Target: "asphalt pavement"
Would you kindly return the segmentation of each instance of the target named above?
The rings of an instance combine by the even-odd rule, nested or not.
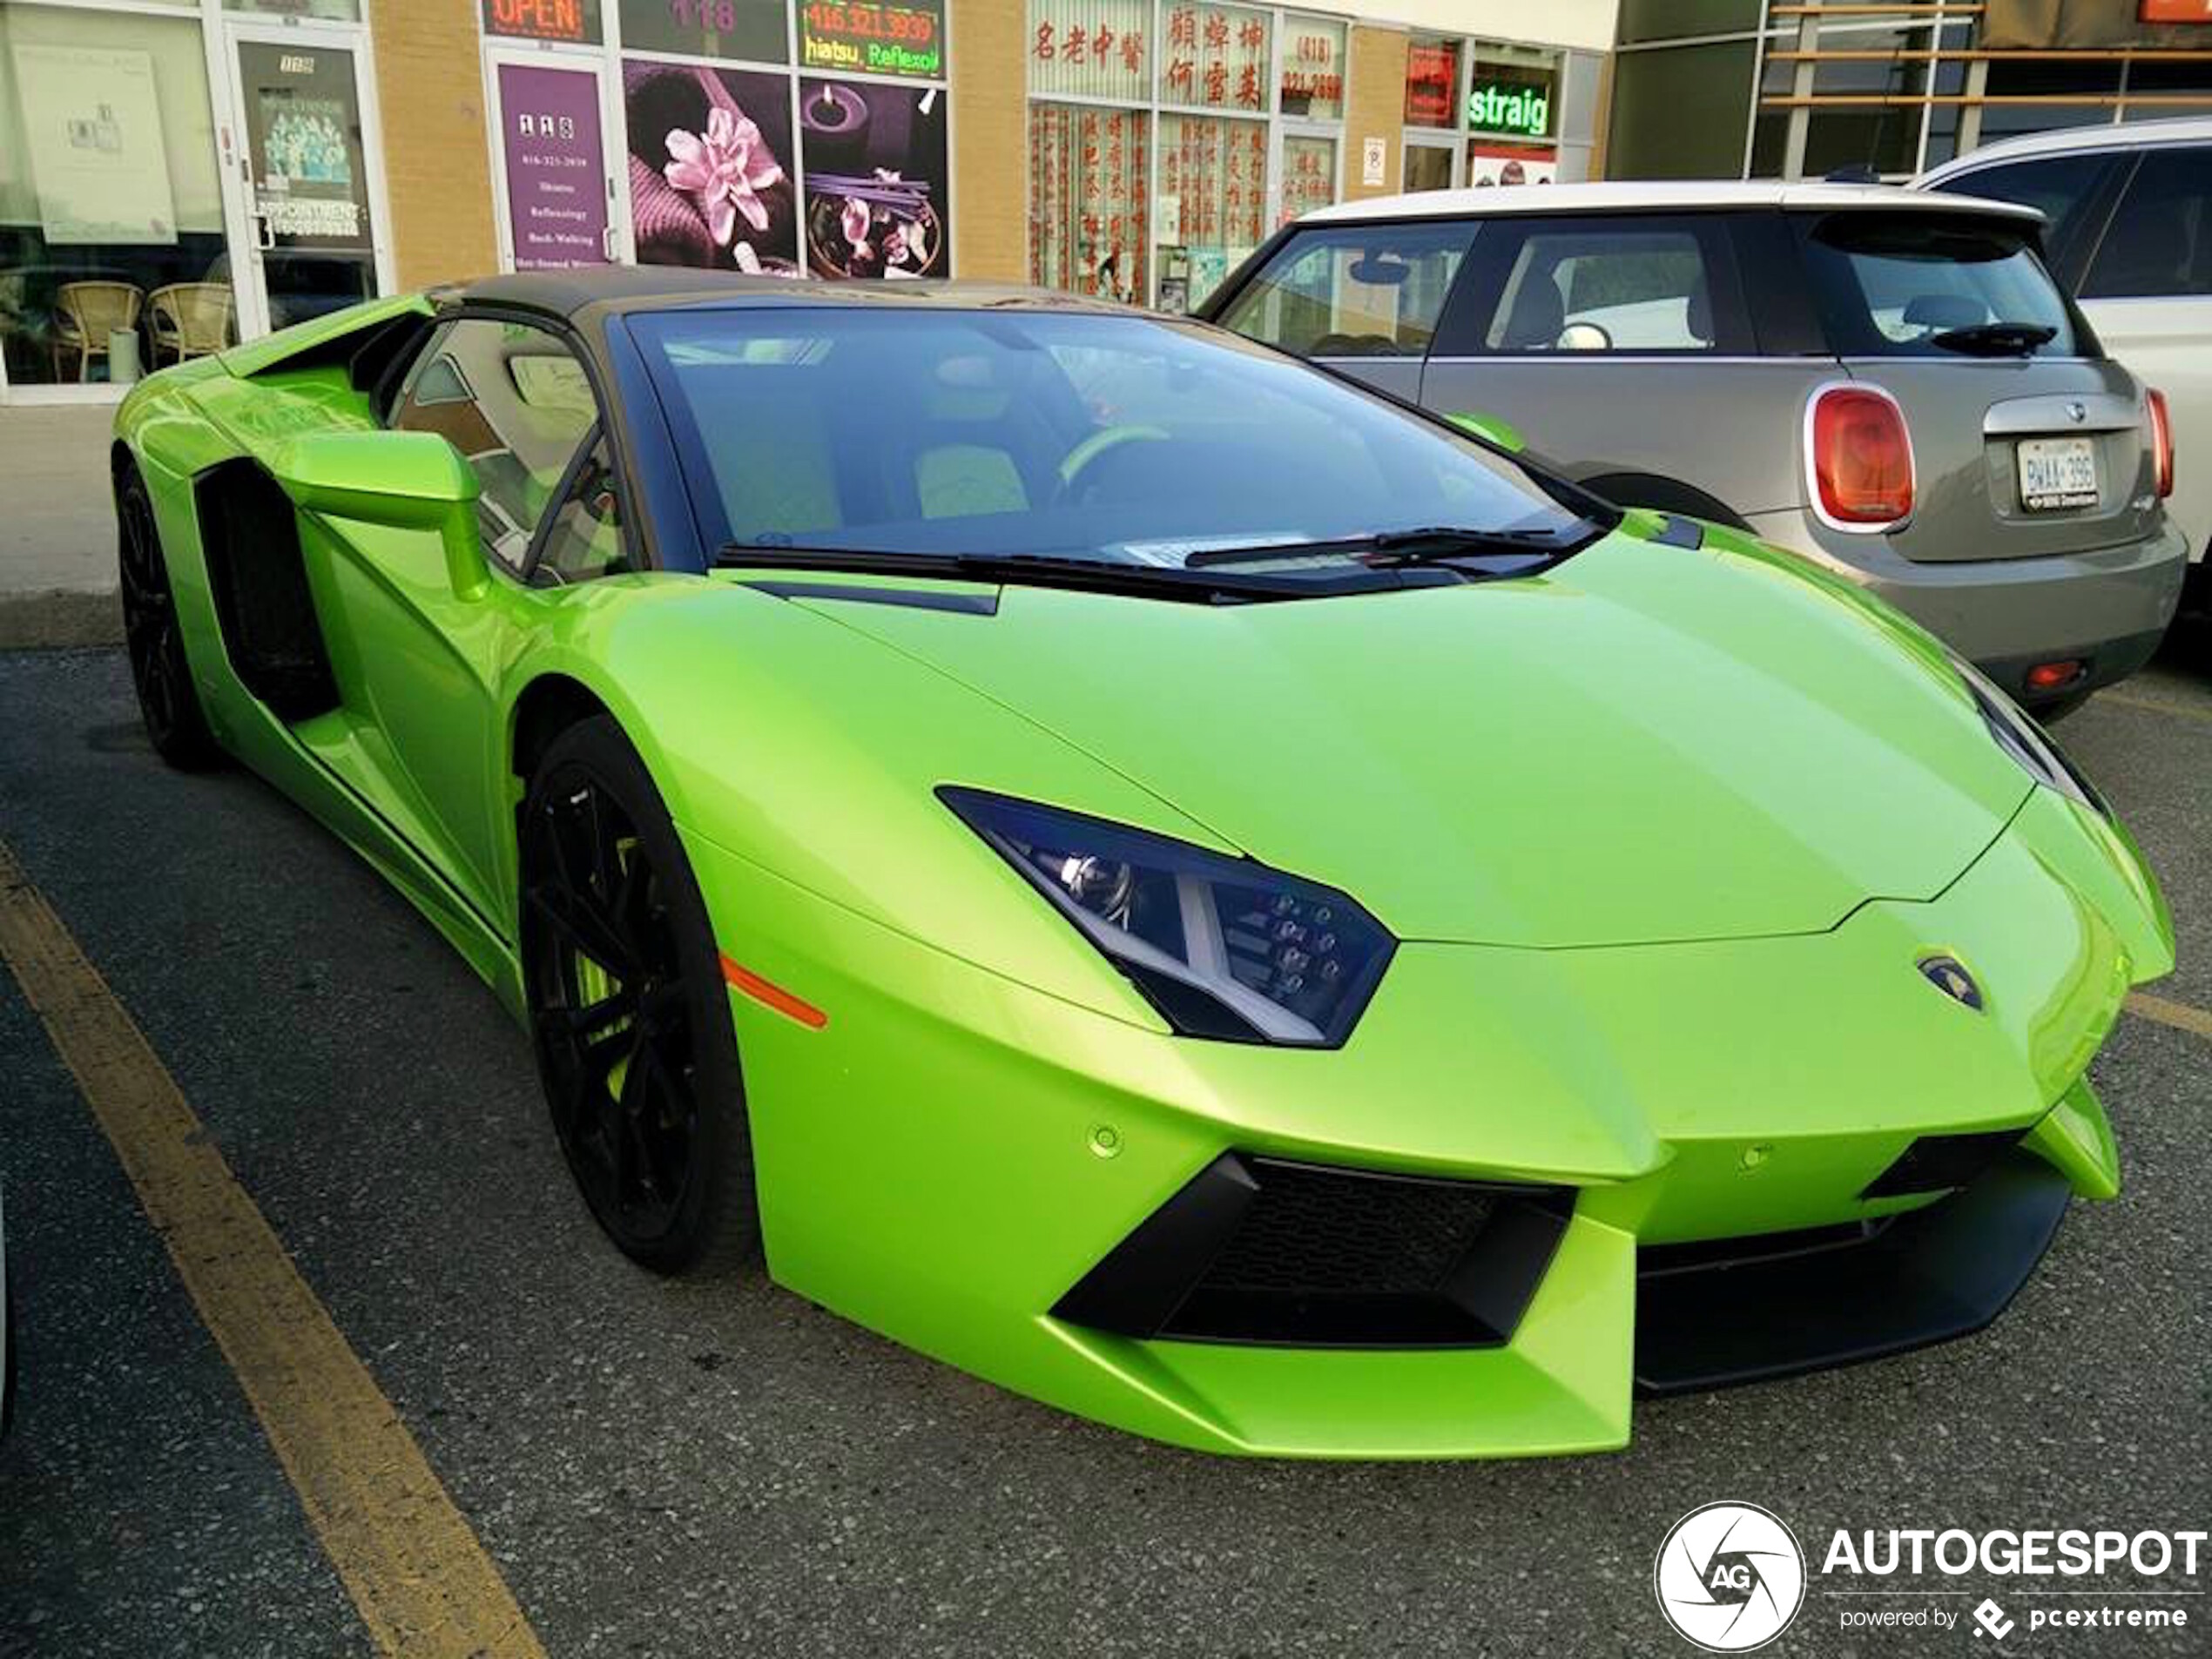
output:
[[[1684,1511],[1723,1498],[1764,1504],[1816,1546],[1838,1527],[2203,1527],[2212,1521],[2212,1030],[2128,1015],[2094,1070],[2121,1140],[2128,1189],[2114,1204],[2076,1205],[2042,1270],[1987,1333],[1923,1353],[1794,1381],[1639,1406],[1633,1448],[1612,1456],[1505,1464],[1325,1465],[1218,1460],[1136,1440],[1031,1404],[894,1346],[765,1283],[671,1284],[633,1271],[596,1233],[560,1164],[523,1038],[460,961],[365,865],[251,777],[172,773],[146,751],[117,653],[0,653],[0,837],[106,980],[423,1453],[553,1656],[1688,1655],[1654,1611],[1652,1552]],[[0,972],[0,1178],[22,1315],[20,1414],[0,1457],[0,1656],[350,1656],[378,1651],[219,1345],[201,1320],[79,1090],[10,976]],[[2128,819],[2167,885],[2183,951],[2162,997],[2212,1010],[2212,644],[2192,643],[2067,723],[2060,735]],[[1845,1632],[1842,1601],[1817,1591],[1775,1654],[1996,1652],[1972,1631]],[[2188,1631],[2048,1634],[2002,1652],[2212,1653],[2212,1597]]]

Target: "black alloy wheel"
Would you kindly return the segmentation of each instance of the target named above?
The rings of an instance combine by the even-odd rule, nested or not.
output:
[[[554,740],[533,778],[524,806],[521,840],[523,970],[533,1037],[555,1129],[570,1169],[597,1221],[626,1255],[658,1272],[729,1266],[752,1256],[759,1240],[749,1136],[728,995],[705,912],[678,837],[645,769],[611,718],[597,718],[572,727]]]
[[[118,478],[116,495],[120,595],[124,611],[125,644],[143,723],[152,746],[166,763],[183,770],[203,770],[220,763],[223,755],[205,719],[192,676],[148,489],[134,467]]]

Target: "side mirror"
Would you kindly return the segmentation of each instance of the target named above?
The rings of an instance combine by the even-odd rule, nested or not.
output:
[[[1600,325],[1585,320],[1577,320],[1565,325],[1557,339],[1556,349],[1574,351],[1603,351],[1612,349],[1613,341],[1608,331]]]
[[[478,597],[489,585],[489,573],[476,526],[477,478],[456,448],[443,435],[424,431],[368,430],[314,433],[279,446],[271,458],[271,469],[280,487],[300,509],[336,519],[401,529],[435,530],[441,535],[452,590],[463,600]]]
[[[1518,428],[1497,416],[1477,411],[1461,411],[1446,416],[1451,423],[1508,453],[1520,454],[1527,449],[1527,441]]]

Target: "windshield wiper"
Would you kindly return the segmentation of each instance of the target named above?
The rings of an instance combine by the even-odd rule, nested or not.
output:
[[[2054,327],[2025,322],[1997,320],[1946,330],[1928,336],[1928,343],[1939,348],[1977,356],[2027,355],[2057,337]]]
[[[1375,589],[1378,573],[1364,567],[1337,577],[1283,577],[1256,574],[1221,575],[1186,568],[1042,555],[923,554],[894,550],[812,546],[765,546],[730,543],[717,551],[716,568],[794,569],[944,579],[1091,591],[1202,604],[1300,599]]]
[[[1507,569],[1482,571],[1489,575],[1518,575],[1577,551],[1603,532],[1600,527],[1586,524],[1576,531],[1526,529],[1483,529],[1453,526],[1423,527],[1333,540],[1295,542],[1201,550],[1188,556],[1183,568],[1191,570],[1307,558],[1351,559],[1376,570],[1441,563],[1465,570],[1460,561],[1502,555],[1515,562]]]

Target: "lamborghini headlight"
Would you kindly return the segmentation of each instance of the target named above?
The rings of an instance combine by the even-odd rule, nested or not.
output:
[[[2109,818],[2112,814],[2107,802],[2033,718],[1973,665],[1955,653],[1951,654],[1951,662],[1965,683],[1994,740],[2037,782]]]
[[[1215,1039],[1314,1047],[1335,1047],[1348,1036],[1386,965],[1395,941],[1347,894],[1258,864],[1089,816],[970,789],[946,786],[940,798],[1034,886],[1129,979],[1180,1035]]]

